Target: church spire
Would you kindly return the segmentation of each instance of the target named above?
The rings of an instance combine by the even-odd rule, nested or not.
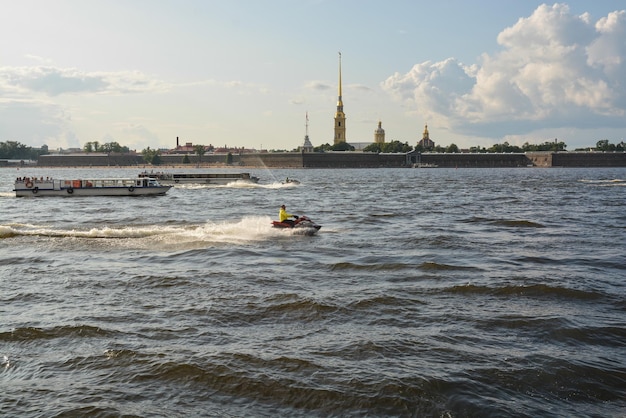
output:
[[[334,142],[335,145],[342,142],[346,142],[346,138],[345,115],[343,111],[342,90],[342,83],[341,52],[339,52],[339,73],[338,94],[337,109],[335,115]]]
[[[343,111],[342,92],[342,83],[341,62],[341,52],[339,52],[339,75],[338,92],[337,111]]]
[[[305,132],[304,143],[302,147],[302,152],[313,152],[314,148],[309,138],[308,131],[309,120],[308,117],[308,111],[306,112],[305,121]]]

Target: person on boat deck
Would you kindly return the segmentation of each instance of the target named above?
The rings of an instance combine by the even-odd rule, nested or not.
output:
[[[286,212],[286,207],[284,204],[280,206],[279,217],[280,222],[288,223],[292,224],[294,223],[294,219],[290,219],[290,218],[294,218],[297,220],[299,217],[296,215],[290,214]]]

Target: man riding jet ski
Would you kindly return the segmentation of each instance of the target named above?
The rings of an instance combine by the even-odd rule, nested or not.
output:
[[[296,228],[304,231],[308,235],[312,235],[316,233],[322,226],[318,225],[305,216],[300,216],[291,214],[286,212],[286,207],[283,203],[280,208],[279,213],[279,221],[272,221],[273,227],[280,228]]]

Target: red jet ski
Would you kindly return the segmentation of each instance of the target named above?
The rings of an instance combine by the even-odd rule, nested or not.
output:
[[[289,222],[272,221],[273,228],[279,228],[292,229],[297,230],[298,233],[302,233],[306,235],[313,235],[322,227],[306,216],[299,216],[296,220]]]

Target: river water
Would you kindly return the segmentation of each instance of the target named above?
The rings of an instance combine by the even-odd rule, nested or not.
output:
[[[352,416],[437,417],[624,417],[626,410],[626,168],[410,169],[243,169],[261,178],[258,185],[177,186],[161,197],[78,197],[14,198],[13,181],[18,176],[87,178],[135,176],[141,169],[87,169],[1,168],[0,173],[0,410],[1,416],[200,417]],[[323,226],[316,236],[303,236],[269,227],[283,202],[291,213],[306,214]],[[285,177],[299,179],[302,184],[281,184]]]

